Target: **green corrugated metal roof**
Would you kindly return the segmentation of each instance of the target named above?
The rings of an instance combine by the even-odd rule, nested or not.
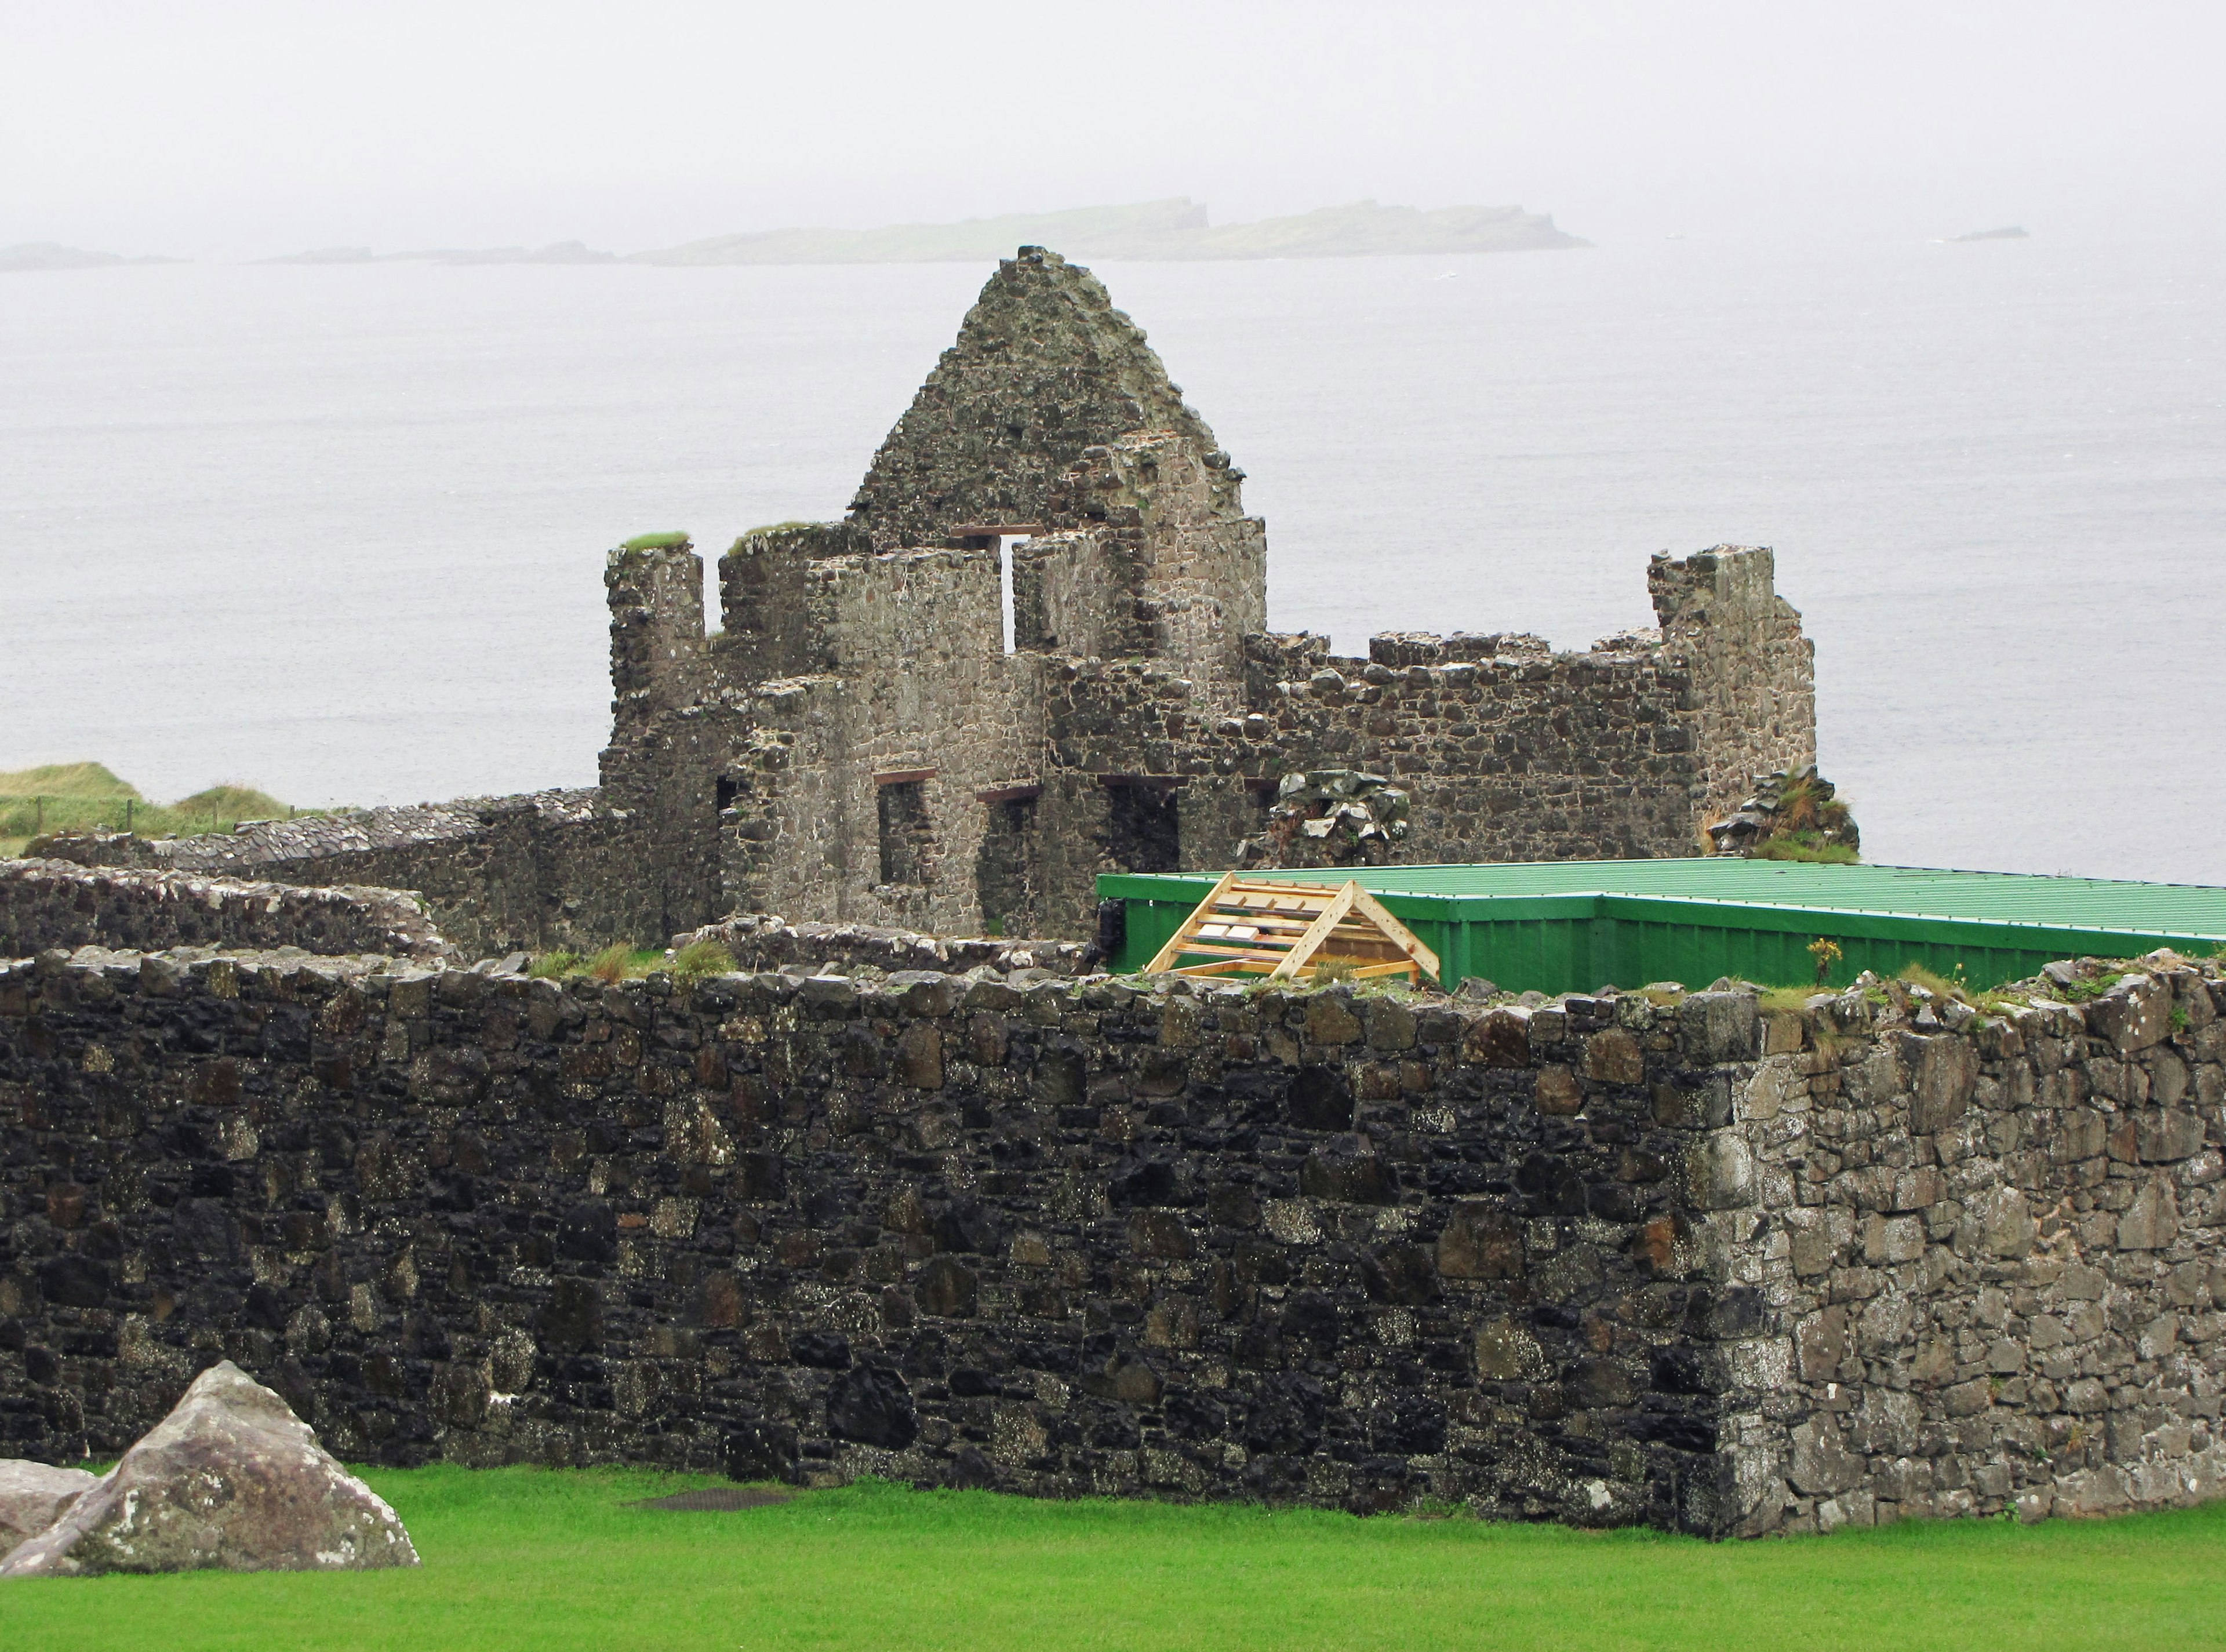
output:
[[[1612,894],[1822,911],[1918,917],[2226,940],[2226,888],[1877,865],[1836,866],[1727,857],[1385,867],[1344,871],[1299,870],[1246,874],[1308,882],[1352,875],[1371,893],[1460,901],[1570,894]],[[1148,896],[1151,885],[1174,895],[1173,886],[1208,887],[1214,874],[1113,876],[1100,880],[1103,893]]]

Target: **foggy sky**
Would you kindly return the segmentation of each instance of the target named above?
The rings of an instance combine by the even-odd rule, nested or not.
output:
[[[2226,10],[2214,3],[471,3],[0,2],[0,244],[44,239],[128,252],[248,257],[344,242],[392,249],[582,239],[624,251],[731,231],[808,224],[869,226],[1190,194],[1224,222],[1368,197],[1421,206],[1518,201],[1592,238],[1749,232],[1930,237],[2022,221],[2039,233],[2214,233],[2226,161],[2215,108]]]

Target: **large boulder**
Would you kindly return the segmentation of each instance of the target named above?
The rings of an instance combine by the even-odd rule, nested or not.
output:
[[[111,1471],[73,1502],[54,1524],[0,1561],[0,1579],[213,1569],[241,1571],[381,1568],[419,1564],[410,1537],[390,1507],[315,1444],[315,1435],[277,1395],[226,1361],[201,1374],[170,1414],[130,1449]]]
[[[4,1558],[24,1541],[50,1527],[80,1496],[98,1484],[98,1477],[87,1472],[29,1461],[0,1459],[0,1558]]]

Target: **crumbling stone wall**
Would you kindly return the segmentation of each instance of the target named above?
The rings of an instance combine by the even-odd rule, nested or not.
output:
[[[1700,801],[1700,824],[1710,824],[1734,810],[1757,777],[1773,772],[1794,772],[1815,764],[1814,645],[1802,634],[1798,613],[1774,590],[1774,553],[1767,548],[1720,547],[1680,560],[1658,552],[1649,565],[1649,585],[1664,649],[1682,658],[1690,674],[1690,694],[1684,709],[1695,729],[1699,778],[1706,791]]]
[[[1527,633],[1386,633],[1363,660],[1332,658],[1324,639],[1267,633],[1265,526],[1242,507],[1242,474],[1094,276],[1040,248],[1024,248],[990,278],[958,335],[877,455],[846,521],[752,531],[718,560],[721,629],[706,634],[703,563],[691,545],[654,537],[619,547],[607,564],[614,715],[598,793],[437,809],[389,861],[339,861],[313,842],[271,835],[257,874],[311,881],[373,880],[423,891],[446,928],[472,950],[655,937],[743,911],[957,932],[1091,933],[1097,873],[1233,866],[1286,773],[1328,768],[1383,770],[1414,794],[1402,861],[1693,855],[1757,774],[1814,761],[1813,663],[1795,612],[1774,593],[1771,552],[1726,545],[1649,571],[1660,628],[1561,655]]]
[[[850,508],[850,519],[882,550],[937,543],[961,526],[984,524],[1073,525],[1063,484],[1087,449],[1140,431],[1169,431],[1217,457],[1231,507],[1242,473],[1229,468],[1203,420],[1186,404],[1144,336],[1090,273],[1040,248],[1025,247],[988,283],[948,349],[874,458]]]
[[[2038,1514],[2185,1503],[2217,1492],[2220,992],[2213,974],[2164,963],[2096,1003],[1988,1017],[1854,992],[1790,1016],[1733,992],[1477,1004],[1382,994],[900,973],[878,983],[787,975],[567,984],[332,960],[86,953],[0,969],[0,1447],[55,1461],[117,1449],[220,1356],[273,1382],[340,1452],[391,1463],[636,1460],[829,1482],[861,1473],[1040,1493],[1271,1497],[1367,1509],[1456,1498],[1486,1514],[1727,1533],[1810,1528],[1902,1512]]]
[[[649,943],[671,931],[661,861],[643,842],[639,816],[612,808],[594,791],[576,790],[246,823],[230,834],[154,840],[112,834],[60,835],[33,844],[40,855],[89,865],[278,884],[302,891],[355,885],[410,892],[422,899],[436,928],[471,957],[557,946],[596,950],[617,938]],[[275,944],[268,935],[170,936],[169,944],[197,938],[244,945]],[[136,944],[166,944],[162,937],[135,934],[117,937]]]
[[[1691,853],[1695,837],[1693,792],[1701,783],[1693,725],[1682,710],[1691,683],[1682,663],[1656,650],[1500,656],[1473,662],[1403,665],[1325,657],[1307,677],[1273,683],[1256,712],[1218,730],[1241,772],[1267,778],[1326,765],[1380,774],[1409,791],[1409,830],[1395,858],[1409,862],[1650,857]]]
[[[63,861],[0,860],[0,958],[90,946],[156,950],[181,946],[229,946],[266,950],[289,947],[316,954],[392,954],[428,962],[456,958],[456,950],[436,930],[421,903],[404,892],[377,887],[314,888],[148,870],[83,867]]]
[[[808,973],[932,971],[957,973],[987,969],[1002,976],[1032,973],[1070,978],[1089,973],[1098,958],[1091,944],[1026,938],[954,938],[888,927],[805,922],[792,924],[775,914],[745,914],[671,937],[675,952],[699,941],[722,944],[741,969],[749,971],[788,970],[806,965]]]

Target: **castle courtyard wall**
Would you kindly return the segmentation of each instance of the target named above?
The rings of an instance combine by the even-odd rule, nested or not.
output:
[[[862,1473],[1030,1492],[1290,1500],[1364,1509],[1458,1499],[1486,1514],[1732,1534],[1821,1528],[1909,1512],[2039,1515],[2184,1503],[2218,1492],[2221,982],[2168,960],[2097,1001],[1981,1017],[1878,989],[1769,1014],[1745,993],[1576,995],[1531,1005],[977,975],[555,983],[343,960],[82,953],[0,969],[0,1451],[60,1461],[120,1449],[219,1357],[274,1384],[340,1453],[386,1463],[629,1460],[830,1483]]]

